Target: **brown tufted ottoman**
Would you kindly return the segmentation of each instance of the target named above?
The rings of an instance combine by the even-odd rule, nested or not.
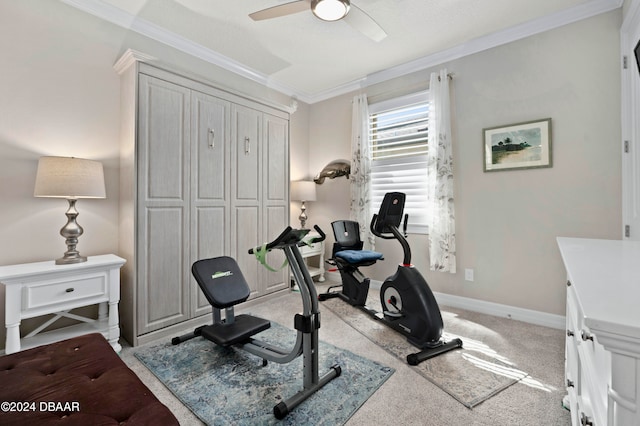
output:
[[[0,357],[0,425],[83,425],[179,425],[178,421],[167,407],[163,405],[124,363],[101,334],[95,333]]]

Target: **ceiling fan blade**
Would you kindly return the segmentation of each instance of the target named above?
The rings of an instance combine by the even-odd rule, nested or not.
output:
[[[368,14],[358,7],[351,3],[351,8],[344,20],[354,28],[366,36],[375,41],[378,42],[387,37],[387,34],[377,22],[372,18]]]
[[[310,0],[299,0],[275,6],[252,13],[248,15],[255,21],[270,19],[288,15],[310,10]]]

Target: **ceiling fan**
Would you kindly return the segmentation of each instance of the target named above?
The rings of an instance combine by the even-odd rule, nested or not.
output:
[[[270,19],[297,13],[311,9],[312,13],[320,19],[327,21],[336,21],[342,19],[364,35],[375,41],[381,41],[387,36],[386,32],[366,13],[348,0],[299,0],[275,6],[252,13],[249,16],[256,21]]]

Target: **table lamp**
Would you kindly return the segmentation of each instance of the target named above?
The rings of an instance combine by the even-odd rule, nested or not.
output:
[[[34,194],[35,197],[67,198],[69,205],[66,215],[68,220],[65,226],[61,228],[60,233],[66,240],[67,250],[62,258],[57,259],[55,263],[59,265],[85,262],[87,258],[80,255],[76,248],[79,237],[83,234],[83,229],[76,221],[78,213],[75,207],[77,199],[84,198],[106,198],[103,167],[100,162],[72,157],[52,157],[48,156],[39,158]]]
[[[301,213],[299,217],[302,229],[305,229],[306,222],[308,218],[306,212],[305,201],[316,201],[316,184],[311,181],[295,181],[291,183],[291,200],[296,201],[301,201]]]

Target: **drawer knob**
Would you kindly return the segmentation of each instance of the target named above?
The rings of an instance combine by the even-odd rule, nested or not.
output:
[[[581,425],[586,426],[593,426],[593,422],[590,417],[586,416],[584,412],[582,412],[580,418]]]
[[[575,335],[575,333],[573,331],[569,330],[568,329],[566,333],[568,337],[571,337]]]
[[[594,341],[594,339],[592,334],[588,333],[584,330],[582,330],[581,333],[581,337],[583,341],[587,341],[588,340]]]
[[[68,288],[64,291],[67,293],[70,293],[74,291],[76,289],[72,288]]]
[[[571,380],[567,379],[566,382],[566,386],[569,388],[574,387],[574,382]]]

